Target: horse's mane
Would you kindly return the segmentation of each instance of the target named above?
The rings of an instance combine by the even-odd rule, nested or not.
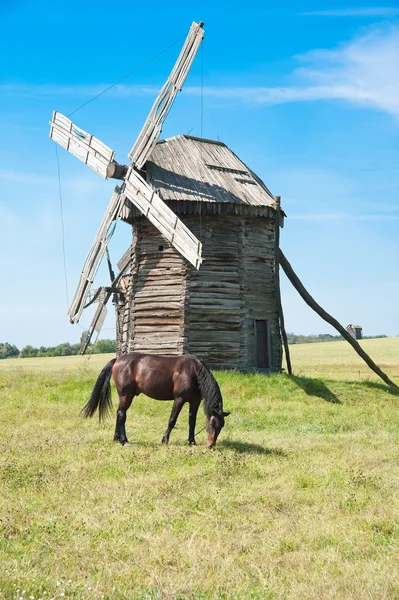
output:
[[[205,414],[209,419],[214,410],[219,414],[223,412],[223,402],[221,392],[218,384],[213,375],[203,362],[201,359],[196,358],[197,366],[197,378],[204,404],[204,410]]]

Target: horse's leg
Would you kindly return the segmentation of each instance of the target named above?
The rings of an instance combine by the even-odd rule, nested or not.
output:
[[[133,393],[128,394],[119,394],[119,406],[116,415],[116,424],[114,436],[114,440],[118,441],[124,446],[128,446],[129,444],[126,434],[125,424],[126,420],[126,413],[131,404],[134,397]]]
[[[162,439],[162,444],[167,444],[169,440],[170,434],[176,423],[177,419],[184,404],[186,400],[181,397],[177,397],[174,401],[170,417],[166,431]]]
[[[188,442],[191,446],[191,444],[196,445],[195,438],[195,431],[196,421],[197,415],[201,400],[190,401],[189,416],[189,433]]]

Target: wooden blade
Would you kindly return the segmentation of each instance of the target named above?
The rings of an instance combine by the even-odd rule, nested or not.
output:
[[[86,335],[80,349],[80,354],[84,354],[88,347],[95,331],[99,334],[104,323],[107,313],[106,303],[107,303],[111,295],[110,293],[107,293],[104,298],[104,301],[98,305],[96,311],[89,328],[86,333]]]
[[[202,21],[198,24],[194,22],[191,27],[183,47],[172,71],[168,79],[162,88],[136,141],[128,156],[135,167],[140,170],[146,162],[159,138],[161,133],[163,124],[178,92],[182,87],[192,64],[204,35],[203,26]]]
[[[172,245],[198,270],[202,262],[202,244],[167,205],[163,201],[153,188],[131,167],[128,172],[125,181],[123,192],[128,200],[134,204],[151,222]]]
[[[98,139],[78,127],[69,119],[55,110],[52,119],[50,122],[50,138],[56,142],[96,172],[106,179],[107,177],[107,170],[112,163],[115,153]]]
[[[125,196],[120,193],[120,188],[116,187],[100,227],[87,257],[81,273],[79,283],[68,313],[71,323],[78,322],[83,309],[86,303],[90,288],[98,269],[109,241],[108,232],[113,221],[117,219],[125,203]]]
[[[124,273],[129,266],[132,253],[132,246],[130,245],[117,263],[118,268],[121,273]]]
[[[107,309],[105,304],[99,304],[99,306],[98,306],[91,325],[92,328],[99,333],[102,327],[106,317],[107,313]]]

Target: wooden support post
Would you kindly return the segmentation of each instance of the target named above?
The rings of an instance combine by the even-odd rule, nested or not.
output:
[[[279,257],[280,249],[279,245],[280,235],[280,212],[281,196],[275,196],[276,204],[275,233],[275,281],[278,310],[281,334],[283,341],[288,373],[292,376],[292,368],[287,337],[285,329],[284,317],[281,298],[279,264]]]
[[[352,346],[357,353],[376,374],[386,383],[394,388],[399,389],[399,387],[380,369],[363,349],[360,345],[347,331],[339,322],[323,309],[321,307],[312,297],[307,291],[293,270],[292,267],[280,249],[279,254],[280,263],[289,280],[304,300],[319,316],[335,328]]]

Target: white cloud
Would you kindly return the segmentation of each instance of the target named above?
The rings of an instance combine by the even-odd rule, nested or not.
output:
[[[296,76],[304,81],[308,81],[310,85],[300,89],[320,93],[319,99],[326,98],[347,100],[352,103],[378,109],[389,113],[399,120],[399,79],[398,75],[399,53],[399,29],[394,27],[375,30],[351,43],[334,50],[319,50],[310,52],[297,58],[305,65],[296,71]]]
[[[289,75],[290,84],[283,87],[225,87],[209,86],[204,88],[204,95],[218,100],[241,102],[252,106],[280,104],[290,102],[304,102],[326,100],[340,100],[355,105],[379,110],[388,113],[399,121],[399,79],[398,75],[399,53],[399,28],[395,26],[371,29],[367,34],[337,48],[328,50],[314,50],[294,58],[302,64]],[[64,95],[91,98],[101,93],[110,85],[80,86],[69,86],[47,85],[28,86],[9,84],[2,84],[0,90],[4,94],[38,97]],[[107,92],[111,97],[156,96],[159,88],[151,86],[118,84]],[[185,94],[197,96],[201,94],[201,87],[188,86],[183,89]],[[265,77],[260,74],[259,78]]]
[[[399,79],[398,75],[399,53],[399,29],[395,27],[374,30],[348,44],[332,50],[314,50],[295,58],[303,64],[291,74],[291,80],[298,84],[285,87],[219,88],[205,88],[205,94],[217,98],[241,100],[247,103],[269,105],[290,102],[328,100],[343,100],[355,105],[376,109],[390,114],[399,121]],[[189,94],[195,91],[188,89]]]
[[[328,10],[312,11],[300,13],[305,16],[310,16],[355,17],[390,17],[399,15],[399,9],[394,7],[369,7],[371,8],[338,9]]]

